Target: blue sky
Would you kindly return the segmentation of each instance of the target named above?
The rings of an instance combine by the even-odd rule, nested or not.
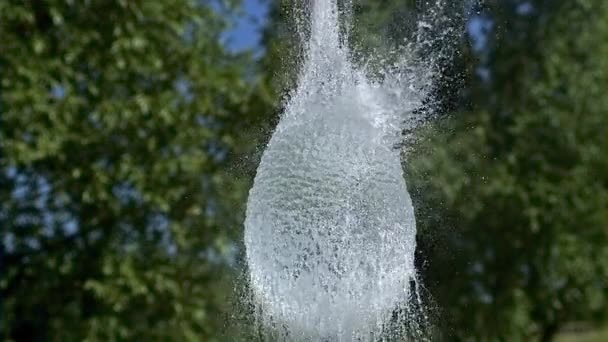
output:
[[[242,0],[244,12],[240,17],[235,18],[233,27],[224,34],[224,41],[230,49],[237,52],[250,49],[254,49],[260,46],[261,38],[261,29],[267,20],[270,0]]]

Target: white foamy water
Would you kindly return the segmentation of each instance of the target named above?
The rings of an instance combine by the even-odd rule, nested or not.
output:
[[[413,207],[403,175],[399,150],[393,147],[400,141],[403,125],[417,121],[413,116],[413,110],[420,107],[430,81],[431,63],[410,65],[404,56],[402,62],[388,67],[382,81],[372,82],[350,60],[350,53],[340,36],[338,8],[335,1],[320,0],[312,2],[311,29],[306,59],[298,84],[264,153],[248,200],[244,236],[252,299],[259,310],[261,323],[282,333],[283,340],[373,341],[386,334],[387,324],[407,317],[396,312],[412,312],[407,308],[411,293],[410,282],[417,280],[414,262],[416,227]]]

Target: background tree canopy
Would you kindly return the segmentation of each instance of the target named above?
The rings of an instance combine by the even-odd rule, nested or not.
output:
[[[606,57],[608,50],[608,6],[604,3],[588,1],[539,2],[490,3],[475,17],[494,26],[485,46],[474,53],[479,58],[470,69],[478,73],[470,82],[470,101],[475,104],[472,110],[461,109],[442,124],[439,135],[429,130],[430,141],[421,142],[421,149],[410,159],[408,168],[416,189],[422,233],[422,254],[428,262],[424,271],[430,290],[453,323],[453,333],[461,339],[471,335],[481,340],[529,340],[536,337],[543,341],[551,341],[559,329],[569,322],[601,320],[607,314],[608,276],[608,103],[602,95],[608,85]]]
[[[302,46],[295,28],[306,9],[302,0],[267,1],[272,10],[266,27],[261,60],[248,53],[229,53],[221,38],[229,20],[240,7],[239,1],[0,0],[0,253],[1,338],[8,341],[149,340],[233,341],[244,327],[226,321],[238,311],[229,299],[240,270],[242,211],[259,152],[281,110],[281,97],[293,86]],[[571,323],[603,324],[608,313],[608,97],[608,2],[589,0],[488,0],[481,2],[452,1],[443,9],[459,32],[449,43],[455,46],[442,65],[442,74],[433,93],[438,118],[421,129],[403,163],[417,211],[419,231],[418,265],[433,307],[438,340],[486,341],[551,340]],[[413,21],[428,2],[411,0],[354,0],[353,44],[362,60],[411,35]]]
[[[233,239],[240,239],[241,209],[246,188],[227,168],[228,156],[239,140],[238,130],[264,102],[255,92],[246,57],[229,55],[218,39],[228,14],[235,4],[218,2],[214,8],[194,1],[48,1],[0,1],[0,224],[3,228],[1,293],[3,313],[1,322],[3,339],[20,341],[123,340],[213,340],[221,327],[229,274],[226,265],[235,258]]]

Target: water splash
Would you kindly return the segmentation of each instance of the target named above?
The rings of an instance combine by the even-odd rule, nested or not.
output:
[[[298,84],[263,155],[247,205],[244,239],[253,300],[259,311],[259,319],[282,340],[344,340],[378,340],[390,335],[389,326],[403,326],[412,320],[411,297],[416,277],[414,262],[416,227],[413,207],[403,176],[399,149],[394,148],[402,138],[402,130],[420,121],[415,114],[428,94],[434,69],[432,60],[415,59],[415,48],[424,46],[419,39],[413,44],[405,45],[399,59],[386,68],[381,78],[372,81],[365,69],[354,65],[346,38],[340,34],[339,10],[336,1],[313,0],[307,53]],[[424,33],[426,23],[422,23],[418,28]]]

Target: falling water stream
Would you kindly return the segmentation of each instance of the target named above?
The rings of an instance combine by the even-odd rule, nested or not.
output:
[[[410,304],[416,280],[414,261],[416,225],[412,203],[404,178],[398,144],[405,125],[427,95],[431,63],[410,65],[406,59],[390,66],[381,81],[371,81],[352,61],[348,46],[340,32],[339,11],[335,0],[316,0],[310,10],[310,33],[305,60],[296,89],[293,93],[262,157],[247,205],[244,239],[252,298],[263,326],[282,332],[278,339],[300,341],[372,341],[383,339],[390,324],[413,319]]]

